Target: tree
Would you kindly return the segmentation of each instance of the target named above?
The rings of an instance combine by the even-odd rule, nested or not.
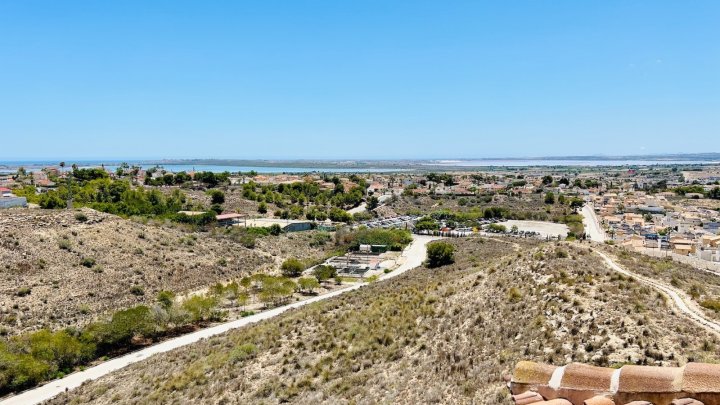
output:
[[[553,179],[552,176],[548,175],[547,175],[542,178],[542,183],[545,185],[549,185],[553,183]]]
[[[313,274],[319,282],[325,281],[335,277],[337,275],[337,271],[334,267],[326,265],[319,265],[313,270]]]
[[[319,283],[317,279],[313,277],[304,277],[306,278],[301,278],[298,280],[298,284],[301,290],[306,291],[304,292],[312,293],[315,288],[319,287]]]
[[[438,230],[439,228],[439,224],[431,217],[427,216],[418,220],[415,225],[415,229],[419,231],[426,230]]]
[[[298,259],[292,258],[288,258],[290,259],[285,260],[281,266],[281,271],[284,277],[297,277],[301,275],[305,267]]]
[[[372,196],[368,198],[367,203],[367,210],[372,210],[378,207],[379,203],[379,199],[377,197],[373,196]]]
[[[250,298],[250,294],[246,291],[242,291],[237,294],[236,300],[238,305],[242,307],[244,311],[245,306],[249,303]]]
[[[553,192],[547,192],[544,200],[545,204],[554,204],[555,202],[555,197]]]
[[[283,277],[277,277],[267,276],[262,278],[261,285],[261,291],[259,295],[259,299],[266,304],[276,304],[289,298],[295,290],[297,286],[293,281]]]
[[[720,187],[715,187],[709,191],[707,195],[708,195],[708,198],[713,199],[720,199]]]
[[[329,213],[328,217],[331,221],[338,222],[344,222],[348,223],[351,222],[353,217],[346,211],[339,208],[332,208]]]
[[[430,268],[434,268],[454,263],[454,246],[445,242],[435,242],[427,245],[427,266]]]
[[[207,297],[199,295],[195,295],[183,301],[182,308],[190,313],[192,321],[194,322],[217,319],[219,314],[215,310],[217,303],[217,298],[210,296]]]
[[[584,201],[581,199],[576,197],[570,200],[570,207],[574,209],[580,208],[584,205]]]
[[[223,192],[219,190],[215,189],[207,190],[207,194],[211,197],[211,204],[223,204],[225,201],[225,196]]]

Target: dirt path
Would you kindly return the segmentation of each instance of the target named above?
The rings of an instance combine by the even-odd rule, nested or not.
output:
[[[604,259],[605,263],[614,270],[624,275],[629,276],[660,291],[671,298],[676,308],[691,319],[709,331],[720,334],[720,323],[711,320],[705,317],[701,309],[686,296],[686,294],[674,288],[649,278],[627,270],[616,263],[606,254],[593,249],[594,252]]]

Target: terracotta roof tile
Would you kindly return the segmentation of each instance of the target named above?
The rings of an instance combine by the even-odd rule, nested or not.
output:
[[[610,391],[611,385],[611,379],[614,372],[613,369],[598,367],[577,363],[573,363],[566,366],[560,387],[581,390]]]
[[[516,366],[513,375],[512,382],[523,384],[547,384],[551,377],[554,371],[558,367],[550,365],[527,361],[520,361]]]
[[[683,369],[675,367],[661,367],[639,366],[627,365],[622,368],[620,377],[619,392],[651,392],[655,393],[672,392],[676,392],[680,391],[682,387]]]
[[[519,394],[512,397],[516,404],[528,404],[619,405],[623,404],[640,405],[720,405],[720,365],[711,364],[691,363],[683,367],[655,367],[626,365],[619,369],[604,368],[574,363],[562,367],[558,367],[525,361],[518,363],[508,385],[512,393]]]
[[[720,393],[720,364],[688,363],[685,367],[684,371],[682,389],[684,392],[693,393]]]
[[[584,401],[583,405],[615,405],[615,403],[611,398],[604,396],[596,396],[594,397],[589,399],[585,401]]]
[[[695,399],[689,398],[685,398],[681,399],[676,399],[671,402],[671,405],[704,405],[702,402]]]
[[[517,395],[513,395],[512,398],[513,402],[517,405],[524,405],[531,404],[544,401],[544,398],[536,392],[532,391],[527,391]]]

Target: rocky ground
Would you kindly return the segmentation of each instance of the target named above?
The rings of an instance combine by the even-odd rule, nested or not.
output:
[[[676,365],[691,361],[719,361],[718,338],[675,312],[663,296],[633,280],[609,270],[598,257],[580,244],[506,239],[469,238],[449,240],[457,247],[456,264],[435,269],[417,268],[395,279],[378,283],[203,342],[148,359],[56,398],[52,403],[168,403],[349,403],[449,403],[510,404],[501,376],[509,371],[520,358],[558,364],[576,361],[599,365],[639,364]]]
[[[314,232],[309,232],[257,238],[254,248],[247,248],[233,235],[227,235],[222,232],[193,232],[171,223],[150,224],[129,220],[87,209],[73,211],[5,210],[0,212],[0,334],[12,334],[41,327],[57,328],[82,325],[102,314],[153,300],[160,290],[169,290],[179,293],[197,290],[219,281],[228,281],[260,271],[274,273],[286,257],[322,258],[335,247],[330,243],[320,247]]]

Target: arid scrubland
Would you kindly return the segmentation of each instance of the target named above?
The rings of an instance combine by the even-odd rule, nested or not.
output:
[[[314,232],[282,235],[275,237],[255,237],[218,228],[211,232],[194,232],[172,223],[153,225],[125,219],[87,209],[68,211],[0,211],[0,252],[2,277],[0,281],[0,330],[7,335],[43,327],[53,329],[84,325],[100,315],[154,300],[159,291],[168,290],[182,294],[259,272],[277,273],[283,260],[288,257],[323,258],[334,247],[332,243],[318,244]]]
[[[457,248],[455,264],[434,269],[418,268],[390,281],[371,284],[351,293],[296,310],[276,318],[146,360],[94,381],[50,401],[55,404],[110,403],[330,403],[470,403],[493,404],[510,403],[501,377],[521,358],[563,365],[571,361],[610,366],[628,363],[660,365],[674,365],[692,361],[719,361],[718,339],[673,310],[664,296],[634,280],[619,275],[605,267],[599,257],[580,244],[534,242],[526,240],[473,238],[450,240]]]

